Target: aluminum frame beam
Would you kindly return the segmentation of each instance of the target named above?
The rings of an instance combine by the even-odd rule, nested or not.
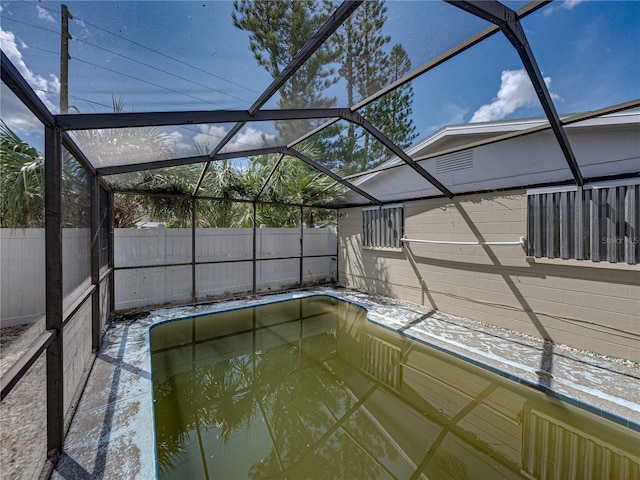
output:
[[[323,173],[351,190],[366,198],[375,204],[382,204],[379,200],[365,192],[356,186],[345,180],[321,164],[315,161],[296,150],[289,147],[281,146],[245,151],[224,153],[216,155],[215,160],[220,160],[267,154],[278,153],[296,157],[322,173]]]
[[[219,110],[171,112],[96,113],[55,115],[55,124],[64,131],[73,130],[86,130],[112,128],[125,128],[148,127],[218,123],[227,123],[295,120],[300,119],[332,118],[340,115],[346,110],[342,108],[301,108],[298,109],[262,110],[252,113],[248,110]]]
[[[285,147],[281,150],[287,154],[298,158],[317,170],[327,175],[353,191],[366,198],[376,205],[382,205],[382,202],[354,185],[352,183],[345,180],[327,168],[294,149]]]
[[[472,36],[430,61],[415,69],[394,82],[349,108],[355,112],[394,90],[410,82],[416,78],[442,64],[485,40],[495,34],[499,31],[499,27],[493,25]],[[536,11],[552,1],[553,0],[536,0],[529,3],[517,11],[519,18],[523,18]],[[340,119],[336,118],[326,122],[310,132],[290,143],[288,146],[294,146],[319,131],[330,126]]]
[[[46,349],[47,433],[47,452],[54,455],[62,451],[64,442],[64,409],[63,398],[64,394],[63,335],[63,286],[62,218],[63,210],[62,197],[62,143],[61,132],[56,128],[48,126],[45,129],[45,249],[46,303],[46,330],[55,332],[55,338]]]
[[[205,163],[212,160],[208,155],[199,155],[201,156],[186,157],[156,161],[134,164],[120,165],[108,167],[96,168],[96,174],[100,176],[104,176],[148,170],[153,170],[161,168],[166,168],[201,163]]]
[[[351,112],[343,118],[353,123],[359,125],[371,134],[380,142],[424,178],[441,192],[449,198],[453,198],[453,193],[417,163],[406,153],[386,136],[371,124],[370,122],[360,115],[354,112]]]
[[[478,17],[497,25],[516,50],[530,79],[560,147],[563,153],[577,185],[581,186],[585,183],[580,169],[549,92],[519,20],[518,14],[497,1],[457,0],[444,0],[447,2]]]
[[[250,115],[255,115],[258,110],[284,85],[316,50],[322,46],[324,42],[353,12],[364,0],[349,0],[343,2],[316,33],[300,50],[287,66],[273,81],[258,98],[248,110]],[[212,157],[218,153],[236,134],[246,123],[246,121],[239,121],[209,155]],[[207,163],[203,168],[197,183],[192,194],[196,195],[201,186],[210,163]]]

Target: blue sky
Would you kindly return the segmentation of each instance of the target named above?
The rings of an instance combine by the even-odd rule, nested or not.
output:
[[[250,54],[248,35],[232,26],[231,18],[232,2],[180,1],[144,2],[66,2],[74,18],[70,22],[70,104],[83,113],[111,111],[112,97],[123,99],[127,111],[247,109],[271,80]],[[560,113],[576,113],[640,98],[640,1],[587,1],[573,0],[551,4],[521,22]],[[421,139],[448,124],[538,116],[543,115],[518,56],[501,34],[414,81],[414,122]],[[57,113],[59,101],[60,2],[9,1],[0,3],[0,36],[2,48],[50,108]],[[385,32],[406,48],[414,69],[482,29],[488,24],[450,5],[432,1],[389,1]],[[167,128],[167,132],[183,154],[193,154],[193,141],[211,147],[230,125],[210,125]],[[19,133],[37,145],[43,129],[18,107],[5,87],[2,91],[2,118]],[[253,125],[243,131],[236,148],[251,146],[261,134],[273,135],[272,125]],[[345,106],[345,95],[339,85],[332,89],[340,106]],[[507,2],[508,7],[519,9],[525,2]],[[273,100],[266,107],[276,107]]]

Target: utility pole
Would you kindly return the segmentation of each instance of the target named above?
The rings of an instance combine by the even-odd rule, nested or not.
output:
[[[68,27],[68,20],[73,18],[73,17],[68,10],[67,6],[63,4],[61,7],[61,38],[60,61],[60,113],[64,114],[68,113],[69,106],[68,103],[68,62],[71,58],[68,51],[68,41],[73,37],[69,34]]]

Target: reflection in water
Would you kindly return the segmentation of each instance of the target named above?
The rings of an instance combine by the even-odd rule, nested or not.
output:
[[[161,478],[279,479],[421,479],[584,478],[639,478],[638,436],[632,431],[561,403],[546,395],[490,373],[367,322],[363,308],[328,297],[318,296],[166,323],[151,329],[157,449]]]

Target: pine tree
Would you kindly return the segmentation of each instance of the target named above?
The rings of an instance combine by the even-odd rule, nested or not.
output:
[[[417,136],[412,118],[413,91],[410,82],[381,97],[373,106],[371,110],[372,116],[371,120],[375,125],[379,125],[382,132],[394,143],[402,149],[409,147]],[[411,62],[404,47],[399,43],[393,46],[389,57],[385,74],[388,84],[392,83],[401,78],[411,70]],[[372,168],[390,158],[391,152],[381,144],[377,143],[370,150],[370,155],[368,168]]]
[[[339,72],[346,81],[347,103],[351,106],[375,93],[410,71],[411,63],[405,50],[400,44],[395,45],[388,54],[386,48],[392,39],[383,33],[387,9],[382,0],[372,0],[363,3],[352,17],[346,20],[339,32],[335,41],[342,46]],[[410,86],[404,86],[399,89],[366,106],[360,113],[399,146],[403,148],[410,145],[412,140],[416,138],[415,129],[411,120],[413,92]],[[362,171],[380,164],[389,157],[389,150],[364,131],[357,131],[351,123],[334,143],[333,155],[337,158],[349,159],[348,163],[342,167],[342,172]]]
[[[250,48],[259,64],[276,78],[306,43],[328,18],[328,10],[314,1],[259,0],[254,2],[246,0],[235,0],[232,17],[235,27],[250,32]],[[334,69],[330,67],[337,57],[335,46],[327,44],[315,52],[299,69],[293,77],[280,90],[279,107],[283,109],[290,108],[325,108],[335,106],[336,98],[324,95],[325,90],[337,82]],[[298,120],[275,123],[282,141],[287,143],[301,136],[317,126],[322,121]]]
[[[356,13],[354,20],[355,33],[353,37],[355,57],[354,64],[353,87],[358,96],[358,101],[365,99],[379,90],[386,85],[385,73],[388,67],[388,59],[383,47],[391,41],[390,37],[381,33],[385,22],[387,9],[382,0],[374,0],[363,3]],[[370,162],[371,148],[376,142],[367,132],[360,132],[361,139],[355,138],[359,143],[361,151],[356,153],[353,158],[350,170],[361,171],[366,169]],[[369,107],[365,107],[364,116],[368,118],[376,117],[381,120],[382,115],[378,115]],[[379,129],[381,124],[377,123]]]

